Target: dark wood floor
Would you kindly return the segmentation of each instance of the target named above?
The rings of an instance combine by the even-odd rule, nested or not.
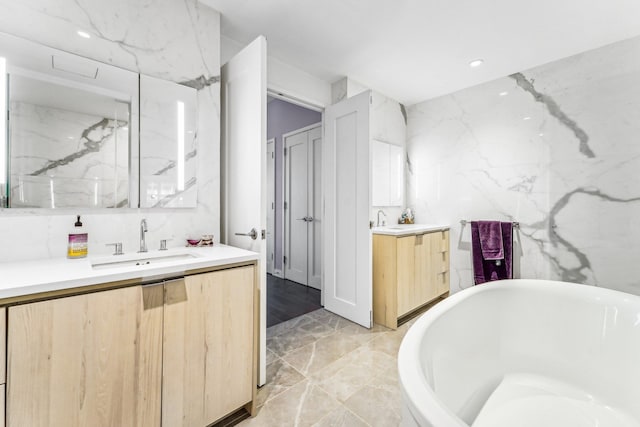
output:
[[[267,274],[267,327],[269,327],[320,308],[320,291],[288,280],[283,279]]]

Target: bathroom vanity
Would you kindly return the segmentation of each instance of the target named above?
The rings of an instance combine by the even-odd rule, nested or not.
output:
[[[448,294],[449,290],[449,227],[442,225],[428,225],[412,224],[410,225],[396,225],[373,228],[373,316],[374,322],[393,329],[397,328],[398,324],[417,313],[428,304]]]
[[[138,254],[78,260],[58,259],[0,265],[0,346],[0,399],[6,399],[6,416],[0,417],[0,425],[15,426],[37,425],[56,426],[207,426],[244,407],[252,413],[256,387],[259,296],[257,286],[257,253],[217,244],[209,248],[182,248]]]

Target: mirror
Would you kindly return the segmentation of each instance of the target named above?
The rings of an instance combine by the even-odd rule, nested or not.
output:
[[[0,208],[116,208],[131,207],[156,208],[197,207],[197,89],[135,73],[5,34],[0,33],[0,110],[8,114],[0,119]]]
[[[193,88],[148,76],[140,75],[140,103],[141,107],[140,128],[141,139],[140,154],[140,207],[146,208],[163,207],[181,208],[197,206],[197,182],[196,175],[197,153],[196,138],[197,122],[197,91]]]
[[[132,177],[137,168],[138,124],[138,74],[7,35],[0,34],[0,73],[5,81],[0,81],[3,91],[1,101],[8,114],[0,140],[0,180],[4,185],[2,201],[4,207],[21,208],[60,208],[83,207],[107,208],[137,206],[137,185]]]
[[[378,207],[403,206],[404,180],[403,147],[376,140],[372,140],[372,169],[374,172],[372,175],[372,205]]]

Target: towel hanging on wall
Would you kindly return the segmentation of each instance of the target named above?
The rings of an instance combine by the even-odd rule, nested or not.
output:
[[[471,221],[472,254],[474,277],[474,281],[476,285],[490,281],[504,279],[510,279],[513,277],[512,273],[513,223],[509,222],[489,221]]]

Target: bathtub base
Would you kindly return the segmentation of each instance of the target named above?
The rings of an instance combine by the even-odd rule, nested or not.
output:
[[[471,427],[511,427],[516,425],[523,427],[585,427],[599,425],[615,427],[630,427],[637,426],[638,422],[629,415],[598,400],[585,391],[573,386],[554,379],[538,375],[528,374],[507,374],[485,404]]]

